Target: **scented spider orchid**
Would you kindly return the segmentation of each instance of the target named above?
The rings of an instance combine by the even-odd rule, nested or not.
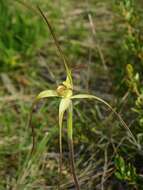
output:
[[[66,71],[67,76],[65,81],[56,88],[58,89],[52,90],[47,90],[43,91],[37,96],[36,97],[33,103],[30,115],[29,124],[32,127],[33,141],[32,153],[35,148],[35,140],[34,129],[31,124],[33,112],[33,110],[35,106],[41,99],[53,97],[58,97],[62,100],[60,100],[59,109],[59,139],[60,157],[59,161],[60,169],[60,177],[62,173],[62,136],[63,118],[66,111],[67,113],[67,131],[68,137],[69,153],[70,161],[71,171],[76,189],[79,190],[80,188],[79,182],[75,172],[74,155],[73,140],[73,101],[77,99],[92,99],[102,103],[115,114],[125,128],[128,132],[133,142],[138,146],[138,144],[135,138],[130,130],[119,114],[104,100],[94,95],[86,94],[78,94],[74,95],[73,92],[73,85],[71,71],[68,66],[68,63],[65,57],[53,31],[49,22],[39,7],[38,8],[38,9],[41,15],[44,19],[48,26],[53,38],[57,48],[60,55],[63,60]]]

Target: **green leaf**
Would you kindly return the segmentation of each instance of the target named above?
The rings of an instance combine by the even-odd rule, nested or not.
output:
[[[40,93],[39,94],[36,98],[36,100],[39,100],[44,98],[53,97],[59,97],[59,96],[56,91],[52,90],[45,90]]]
[[[124,159],[120,156],[117,156],[115,159],[115,164],[117,169],[120,170],[120,173],[123,174],[125,173],[125,163]]]
[[[114,175],[118,178],[116,179],[123,180],[124,180],[124,178],[120,172],[118,171],[114,173],[116,174]]]
[[[111,105],[104,100],[94,95],[86,94],[77,94],[79,95],[75,95],[70,98],[73,99],[94,99],[102,103],[108,107],[117,117],[121,123],[128,132],[134,143],[138,148],[139,149],[141,148],[139,144],[137,142],[134,136],[127,125],[124,121],[120,115],[121,114],[119,114],[113,109]]]

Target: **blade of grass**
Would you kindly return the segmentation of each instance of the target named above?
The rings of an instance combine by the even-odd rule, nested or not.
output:
[[[31,173],[33,172],[32,167],[34,165],[38,168],[40,166],[41,160],[41,156],[43,153],[49,139],[48,137],[48,133],[46,133],[43,138],[39,143],[37,147],[37,149],[33,155],[29,154],[28,154],[26,159],[24,163],[19,170],[19,173],[18,178],[15,184],[15,185],[12,190],[24,189],[22,187],[26,188],[27,177],[31,177],[32,179]]]

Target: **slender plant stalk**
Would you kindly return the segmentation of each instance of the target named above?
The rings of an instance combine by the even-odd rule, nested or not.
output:
[[[67,124],[68,139],[69,153],[70,164],[71,168],[71,172],[73,176],[75,186],[77,190],[80,190],[80,188],[77,176],[75,170],[74,156],[74,152],[73,139],[73,125],[72,127],[73,123],[72,119],[73,115],[72,117],[73,114],[72,101],[68,109],[68,113]]]
[[[31,127],[32,137],[32,144],[31,153],[32,155],[35,149],[35,141],[36,143],[35,137],[35,133],[34,126],[32,124],[32,119],[34,108],[37,102],[38,101],[34,101],[31,108],[29,116],[28,124],[28,128]]]
[[[60,46],[56,36],[52,27],[51,26],[50,22],[49,21],[46,17],[43,12],[39,6],[37,6],[37,10],[38,9],[40,13],[47,25],[54,40],[56,46],[58,50],[59,54],[62,59],[64,63],[65,68],[68,76],[70,80],[71,85],[72,83],[71,70],[69,68],[69,64],[67,59],[63,52],[61,47]]]
[[[62,144],[62,126],[63,125],[59,126],[59,152],[60,150],[59,155],[59,181],[58,188],[61,189],[60,186],[62,178],[62,161],[63,157]]]

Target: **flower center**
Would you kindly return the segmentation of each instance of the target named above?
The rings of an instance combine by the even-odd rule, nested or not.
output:
[[[59,96],[66,98],[72,96],[72,89],[66,87],[66,86],[62,84],[58,86],[56,90]]]

